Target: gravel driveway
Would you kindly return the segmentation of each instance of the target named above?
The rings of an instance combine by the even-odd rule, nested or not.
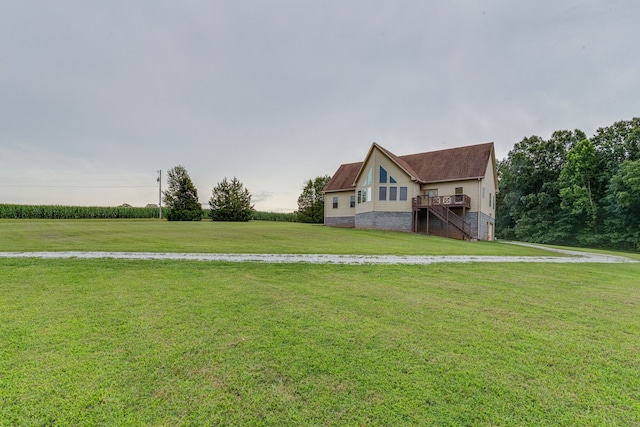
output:
[[[306,254],[225,254],[125,252],[0,252],[0,258],[78,259],[119,259],[142,260],[184,260],[238,262],[286,263],[334,264],[391,264],[422,265],[438,263],[509,263],[516,262],[539,263],[634,263],[638,261],[621,256],[608,255],[548,248],[522,243],[513,243],[543,249],[568,255],[560,257],[556,256],[412,256],[360,255]]]

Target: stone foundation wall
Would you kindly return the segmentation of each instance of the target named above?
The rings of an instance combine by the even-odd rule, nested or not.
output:
[[[347,216],[345,217],[324,217],[324,225],[329,226],[336,227],[340,227],[351,228],[355,227],[355,216]]]
[[[356,214],[355,219],[355,228],[361,228],[409,232],[411,231],[412,212],[366,212],[368,213]]]
[[[465,219],[471,226],[471,235],[479,240],[486,240],[489,232],[487,225],[489,223],[493,224],[495,231],[495,219],[483,213],[472,212],[466,214]],[[478,215],[480,215],[480,220],[478,225]]]
[[[337,227],[373,229],[397,231],[412,232],[412,212],[366,212],[354,216],[336,217],[325,217],[323,225]],[[478,212],[467,212],[464,219],[469,223],[471,236],[480,240],[486,240],[490,231],[486,223],[492,223],[495,231],[495,219],[483,213],[480,213],[480,224],[478,224]],[[429,229],[430,234],[453,238],[462,239],[463,237],[461,233],[449,228],[435,216],[431,214],[430,218]],[[426,232],[427,228],[426,219],[426,215],[420,215],[418,225],[418,232]]]

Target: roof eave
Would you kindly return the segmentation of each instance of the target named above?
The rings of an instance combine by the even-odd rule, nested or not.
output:
[[[461,181],[478,180],[486,178],[483,176],[473,176],[471,177],[466,177],[451,179],[438,180],[426,181],[417,181],[418,183],[423,184],[434,184],[448,182],[457,182]]]
[[[337,189],[327,190],[323,190],[323,193],[331,193],[340,192],[351,191],[355,191],[355,187],[349,187],[351,188]]]

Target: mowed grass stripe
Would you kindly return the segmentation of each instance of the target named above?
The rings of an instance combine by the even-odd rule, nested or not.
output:
[[[640,422],[640,369],[639,265],[571,265],[489,264],[410,266],[356,266],[165,261],[1,259],[0,264],[0,425],[633,425]]]

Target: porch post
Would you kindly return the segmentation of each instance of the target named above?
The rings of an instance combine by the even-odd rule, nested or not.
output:
[[[413,206],[412,213],[411,231],[415,233],[416,232],[416,228],[415,223],[416,225],[416,210]]]
[[[427,207],[426,214],[427,214],[426,223],[426,234],[429,235],[429,228],[430,216],[429,207]]]

